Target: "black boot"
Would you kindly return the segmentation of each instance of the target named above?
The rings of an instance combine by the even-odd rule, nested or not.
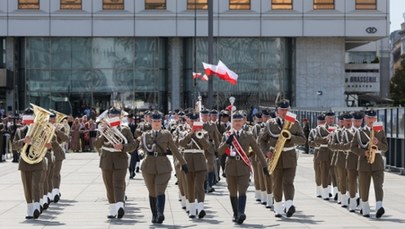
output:
[[[157,213],[156,205],[157,207],[156,201],[156,197],[153,197],[149,196],[149,201],[152,214],[152,221],[150,222],[155,223],[156,223]]]
[[[246,218],[246,216],[244,212],[245,212],[246,200],[246,195],[241,195],[240,194],[238,203],[239,209],[239,211],[237,221],[238,224],[242,224]]]
[[[233,216],[232,221],[235,222],[236,222],[238,215],[238,199],[237,197],[233,197],[231,196],[230,198],[233,212]]]
[[[215,189],[213,187],[215,180],[215,173],[213,172],[209,172],[208,175],[208,184],[209,188],[208,192],[210,193],[215,191]]]
[[[165,218],[163,212],[164,214],[165,200],[165,196],[164,194],[162,195],[157,196],[157,204],[156,202],[157,208],[157,212],[156,223],[161,224],[164,220]]]

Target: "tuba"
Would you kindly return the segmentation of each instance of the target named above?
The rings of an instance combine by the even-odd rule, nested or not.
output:
[[[99,125],[98,129],[101,135],[104,136],[111,145],[122,144],[127,144],[128,142],[125,136],[118,130],[116,126],[112,127],[108,124],[107,119],[108,110],[105,110],[98,118],[97,116],[96,122],[100,122],[104,124],[105,125]],[[116,151],[115,148],[114,151]]]
[[[284,122],[283,127],[278,138],[274,149],[274,153],[272,158],[268,163],[268,169],[270,174],[272,174],[277,165],[278,162],[285,144],[287,140],[291,139],[291,133],[289,130],[294,123],[294,122],[284,119]]]
[[[35,116],[34,123],[30,126],[28,131],[26,135],[32,138],[32,144],[25,144],[21,150],[21,157],[26,163],[31,164],[35,164],[41,162],[45,156],[48,150],[45,146],[45,144],[50,143],[54,135],[55,131],[55,126],[48,122],[49,116],[51,112],[39,106],[32,104],[30,104],[33,108]]]

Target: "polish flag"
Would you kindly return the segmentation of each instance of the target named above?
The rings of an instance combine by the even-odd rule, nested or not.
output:
[[[336,130],[336,126],[328,126],[328,132],[331,133],[335,131]]]
[[[205,72],[205,74],[209,76],[215,74],[216,74],[217,68],[217,66],[215,65],[213,65],[202,62]]]
[[[208,77],[205,73],[202,77],[201,75],[201,80],[206,81],[208,81]]]
[[[193,72],[192,75],[193,75],[193,79],[195,79],[200,78],[202,74],[201,73],[197,73]]]
[[[216,73],[219,77],[220,78],[232,84],[232,85],[236,85],[238,77],[238,75],[227,67],[220,59],[219,61],[216,69]]]
[[[374,122],[373,125],[373,130],[377,132],[381,131],[382,129],[383,131],[383,122]]]
[[[286,121],[293,123],[295,123],[296,119],[296,117],[297,115],[291,112],[287,112],[284,118]]]
[[[120,117],[115,117],[111,118],[107,121],[109,121],[109,126],[112,127],[119,126],[121,122],[121,121]]]
[[[22,118],[22,120],[23,124],[28,125],[32,124],[33,122],[34,124],[34,116],[30,115],[24,115]]]
[[[199,131],[203,129],[203,122],[199,121],[195,121],[193,122],[193,126],[192,128],[194,132],[195,132]]]

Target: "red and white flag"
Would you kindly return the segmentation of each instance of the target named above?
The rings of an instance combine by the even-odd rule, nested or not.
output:
[[[374,122],[373,125],[373,130],[377,132],[381,131],[382,129],[383,131],[383,122]]]
[[[195,132],[199,131],[203,129],[203,125],[204,123],[200,121],[194,121],[193,124],[192,130]]]
[[[111,118],[107,121],[109,121],[109,126],[112,127],[119,126],[121,122],[121,121],[120,117],[115,117]]]
[[[196,79],[200,79],[204,81],[208,81],[208,76],[206,74],[202,75],[201,73],[197,73],[193,72],[192,75],[193,73],[193,77],[194,81]]]
[[[217,70],[217,66],[215,65],[209,64],[202,62],[205,72],[205,74],[209,76],[215,74],[216,74]]]
[[[293,123],[295,123],[296,119],[296,117],[297,115],[291,112],[287,112],[284,118],[286,121]]]
[[[34,124],[34,116],[30,115],[23,115],[22,120],[23,124],[28,125],[32,124],[33,122]]]
[[[236,85],[238,77],[238,75],[227,67],[220,59],[219,61],[216,70],[216,74],[222,79],[232,84],[232,85]]]

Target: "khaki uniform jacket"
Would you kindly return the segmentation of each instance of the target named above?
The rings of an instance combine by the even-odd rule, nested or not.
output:
[[[264,145],[268,144],[271,148],[274,148],[278,139],[280,133],[282,129],[282,124],[280,118],[276,118],[272,120],[274,121],[268,122],[267,126],[263,130],[260,135],[260,145]],[[293,147],[296,145],[301,145],[305,144],[306,140],[303,130],[298,121],[296,121],[290,128],[289,130],[291,134],[291,138],[285,142],[284,148],[288,148]],[[282,168],[292,168],[297,166],[297,155],[295,149],[290,150],[282,152],[279,160],[278,164],[282,163]]]
[[[329,141],[329,138],[327,137],[329,134],[327,127],[323,126],[317,126],[316,129],[317,134],[314,140],[315,144],[319,145],[320,147],[318,154],[317,160],[318,160],[322,162],[328,161],[326,162],[331,162],[333,155],[333,151],[327,146]]]
[[[24,144],[24,139],[28,131],[28,126],[24,126],[17,129],[12,144],[12,148],[17,151],[20,151],[23,147],[25,143]],[[29,164],[26,162],[21,158],[20,157],[18,169],[22,171],[30,171],[43,170],[43,169],[46,165],[45,159],[40,162],[35,164]]]
[[[152,129],[151,124],[148,122],[144,121],[140,123],[139,124],[136,129],[135,132],[135,138],[136,138],[140,137],[143,133],[148,131]]]
[[[249,155],[249,147],[251,147],[253,151],[252,151],[258,158],[263,168],[264,167],[268,167],[263,153],[259,146],[254,138],[252,133],[244,130],[242,130],[239,137],[235,136],[238,140],[240,145],[249,158],[254,155]],[[247,166],[242,159],[238,160],[230,159],[226,159],[225,171],[226,175],[235,176],[242,176],[250,174],[250,170],[248,166]],[[226,142],[228,133],[224,133],[223,139],[220,145],[218,152],[220,154],[225,154],[225,150],[230,147]]]
[[[68,141],[69,137],[70,136],[66,135],[63,128],[60,131],[57,127],[55,131],[55,135],[53,138],[51,143],[52,145],[52,150],[54,153],[55,159],[56,161],[60,161],[65,159],[65,153],[63,149],[60,144],[64,142]]]
[[[195,133],[190,131],[185,137],[179,140],[179,145],[185,149],[185,150],[192,149],[197,149],[204,150],[204,154],[200,153],[196,154],[192,153],[184,153],[184,156],[187,162],[188,168],[190,172],[205,171],[207,170],[207,166],[206,159],[207,158],[213,155],[214,155],[214,151],[210,144],[208,140],[208,133],[205,134],[203,138],[199,139],[197,138]],[[198,146],[194,143],[195,141],[198,145]]]
[[[114,147],[109,143],[105,137],[100,134],[96,139],[94,143],[94,147],[99,148],[100,156],[100,160],[99,167],[106,170],[121,169],[127,169],[128,159],[127,152],[131,152],[135,150],[135,145],[136,147],[135,141],[129,127],[121,125],[122,126],[117,127],[121,132],[127,140],[127,144],[123,144],[123,149],[119,152],[111,152],[102,148],[104,146],[110,148]]]
[[[351,148],[352,152],[359,156],[358,167],[357,167],[360,172],[384,170],[384,164],[382,156],[388,149],[388,143],[385,134],[384,130],[375,133],[375,137],[379,140],[377,145],[378,149],[381,153],[376,153],[375,160],[373,164],[369,164],[365,155],[365,151],[367,151],[368,147],[370,131],[367,126],[359,129],[355,134],[352,143]]]
[[[308,143],[309,147],[313,148],[314,150],[314,156],[313,161],[317,163],[321,162],[320,161],[318,157],[319,149],[319,145],[315,143],[315,139],[317,132],[316,133],[316,128],[312,128],[314,129],[311,129],[309,134],[308,137]]]
[[[229,130],[230,126],[229,122],[227,123],[221,122],[216,124],[219,132],[220,132],[221,136],[228,130]]]
[[[345,143],[342,145],[343,150],[347,150],[348,152],[346,159],[346,169],[351,170],[357,170],[359,156],[351,151],[351,146],[354,136],[354,135],[357,130],[358,129],[353,128],[351,129],[345,129],[344,136]]]
[[[211,144],[213,148],[213,151],[217,151],[218,148],[220,143],[220,137],[221,139],[220,133],[217,127],[217,125],[211,122],[206,122],[205,124],[204,122],[203,129],[206,130],[208,133],[208,137]]]
[[[332,140],[328,143],[329,148],[336,153],[333,154],[335,154],[334,161],[330,162],[335,166],[339,166],[337,167],[345,168],[346,164],[346,159],[347,151],[343,150],[344,137],[343,134],[344,129],[342,128],[340,128],[334,132],[332,136]]]
[[[140,146],[140,148],[144,150],[146,157],[143,162],[141,166],[142,171],[149,174],[158,174],[167,173],[172,171],[172,167],[170,162],[167,156],[158,156],[148,155],[148,152],[156,152],[160,155],[166,155],[166,151],[169,149],[179,162],[182,166],[187,163],[179,152],[177,147],[174,142],[170,131],[166,130],[160,130],[157,134],[157,136],[154,136],[153,132],[154,131],[150,130],[143,133],[139,140],[138,138],[136,141],[136,147]]]

